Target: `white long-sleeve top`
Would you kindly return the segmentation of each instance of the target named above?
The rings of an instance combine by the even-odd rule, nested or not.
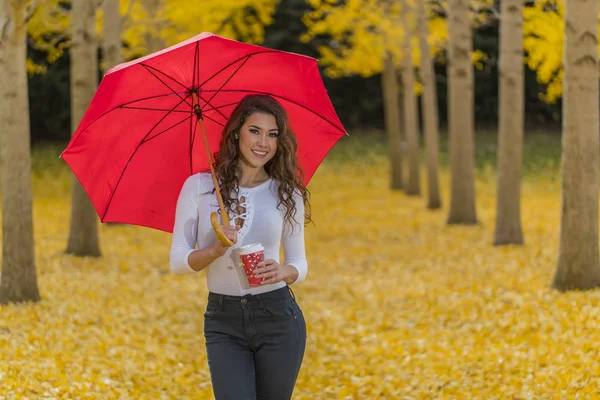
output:
[[[261,243],[264,247],[264,259],[273,259],[279,263],[280,250],[283,246],[284,260],[283,264],[293,265],[298,271],[298,277],[294,284],[301,282],[306,278],[308,268],[305,250],[304,235],[304,205],[301,195],[295,191],[296,215],[294,220],[284,224],[285,211],[283,205],[278,208],[277,181],[272,178],[253,188],[239,188],[239,199],[243,199],[246,211],[239,216],[245,220],[238,234],[237,243],[230,247],[225,254],[214,261],[206,268],[207,284],[209,290],[215,293],[240,296],[266,292],[286,286],[284,281],[273,284],[250,287],[243,269],[240,265],[239,247],[253,243]],[[210,212],[219,212],[219,204],[216,196],[213,192],[214,186],[211,173],[198,173],[187,178],[181,190],[177,203],[170,255],[170,269],[177,274],[185,274],[195,272],[189,265],[188,258],[195,248],[201,249],[212,245],[215,241],[216,236],[211,226],[210,219]],[[238,215],[230,212],[229,216],[232,223]]]

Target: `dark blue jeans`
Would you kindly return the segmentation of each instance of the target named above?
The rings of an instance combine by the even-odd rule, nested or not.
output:
[[[209,293],[204,328],[208,361],[214,394],[216,400],[287,400],[291,399],[304,354],[306,341],[306,326],[303,314],[288,286],[270,292],[256,295],[232,296]]]

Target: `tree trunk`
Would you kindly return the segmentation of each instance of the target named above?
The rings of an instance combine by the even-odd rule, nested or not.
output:
[[[523,237],[521,225],[521,175],[524,120],[523,33],[523,0],[502,0],[501,5],[499,83],[499,132],[498,165],[497,208],[494,245],[516,244],[523,244]]]
[[[411,22],[412,10],[409,8],[406,0],[402,0],[401,4],[402,8],[401,17],[404,30],[403,47],[402,83],[403,87],[404,127],[407,145],[408,167],[408,178],[405,190],[406,195],[420,196],[420,174],[419,135],[417,101],[414,88],[415,84],[414,72],[412,60],[412,35],[413,31]]]
[[[585,290],[600,286],[600,264],[598,242],[598,209],[599,127],[599,112],[598,53],[597,42],[599,6],[597,1],[579,0],[567,0],[565,5],[564,77],[562,151],[562,209],[558,263],[552,286],[559,290]]]
[[[391,177],[391,190],[397,190],[402,189],[403,185],[401,141],[401,132],[400,111],[398,95],[398,81],[396,69],[391,54],[388,53],[384,65],[384,69],[382,75],[382,90],[384,102],[385,125],[390,153]]]
[[[441,208],[441,199],[439,185],[438,161],[439,147],[439,129],[437,97],[437,90],[434,71],[434,63],[430,53],[428,38],[429,33],[427,23],[425,4],[425,0],[418,0],[418,19],[420,46],[421,62],[421,81],[423,88],[422,100],[423,118],[423,124],[425,140],[428,191],[427,198],[427,208],[432,209],[437,209]]]
[[[103,7],[104,19],[103,36],[103,40],[102,44],[103,48],[103,55],[105,66],[105,70],[109,69],[123,61],[121,40],[122,24],[119,6],[119,0],[104,0]]]
[[[32,196],[28,88],[26,66],[26,2],[12,2],[0,0],[0,147],[2,219],[2,267],[0,281],[0,304],[14,302],[39,301],[40,297],[37,283],[32,211]]]
[[[98,82],[98,72],[97,49],[95,34],[95,22],[96,4],[94,0],[79,0],[72,3],[71,17],[72,39],[70,50],[71,82],[71,127],[74,132],[85,112],[96,90]],[[97,214],[88,196],[83,189],[76,177],[73,178],[72,204],[69,238],[66,252],[79,256],[92,256],[97,257],[101,255],[98,236]]]
[[[162,24],[158,17],[159,11],[163,5],[161,4],[163,0],[144,0],[143,3],[149,17],[149,26],[145,35],[145,39],[147,48],[147,53],[150,54],[160,50],[163,46],[163,44],[160,35]]]
[[[448,27],[449,31],[448,58],[448,77],[449,83],[448,92],[448,98],[450,145],[451,198],[448,224],[477,224],[475,201],[474,165],[474,125],[473,92],[472,35],[468,12],[469,8],[468,0],[448,0]]]

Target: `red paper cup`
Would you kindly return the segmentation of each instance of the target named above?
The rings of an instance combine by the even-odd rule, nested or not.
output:
[[[239,254],[243,263],[246,275],[250,286],[260,286],[262,278],[257,278],[253,276],[253,273],[256,268],[258,263],[264,260],[264,247],[259,243],[255,243],[240,247]]]

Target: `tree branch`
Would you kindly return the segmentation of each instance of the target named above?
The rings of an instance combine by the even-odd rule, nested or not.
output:
[[[24,19],[24,23],[27,24],[33,16],[37,10],[38,9],[37,5],[38,7],[39,0],[33,0],[31,4],[29,6],[26,12]]]
[[[10,16],[7,16],[5,20],[0,25],[0,45],[7,39],[8,33],[7,33],[11,20]]]
[[[42,51],[46,51],[46,52],[54,48],[56,48],[59,43],[64,40],[67,39],[67,35],[64,33],[54,37],[50,42],[42,43],[35,43],[29,36],[28,34],[27,38],[28,42],[30,45],[32,47]]]
[[[493,6],[485,5],[487,6],[483,6],[479,7],[477,6],[473,7],[473,11],[479,13],[486,11],[491,12],[491,13],[496,20],[501,20],[501,16],[499,11],[498,10],[498,9]]]

